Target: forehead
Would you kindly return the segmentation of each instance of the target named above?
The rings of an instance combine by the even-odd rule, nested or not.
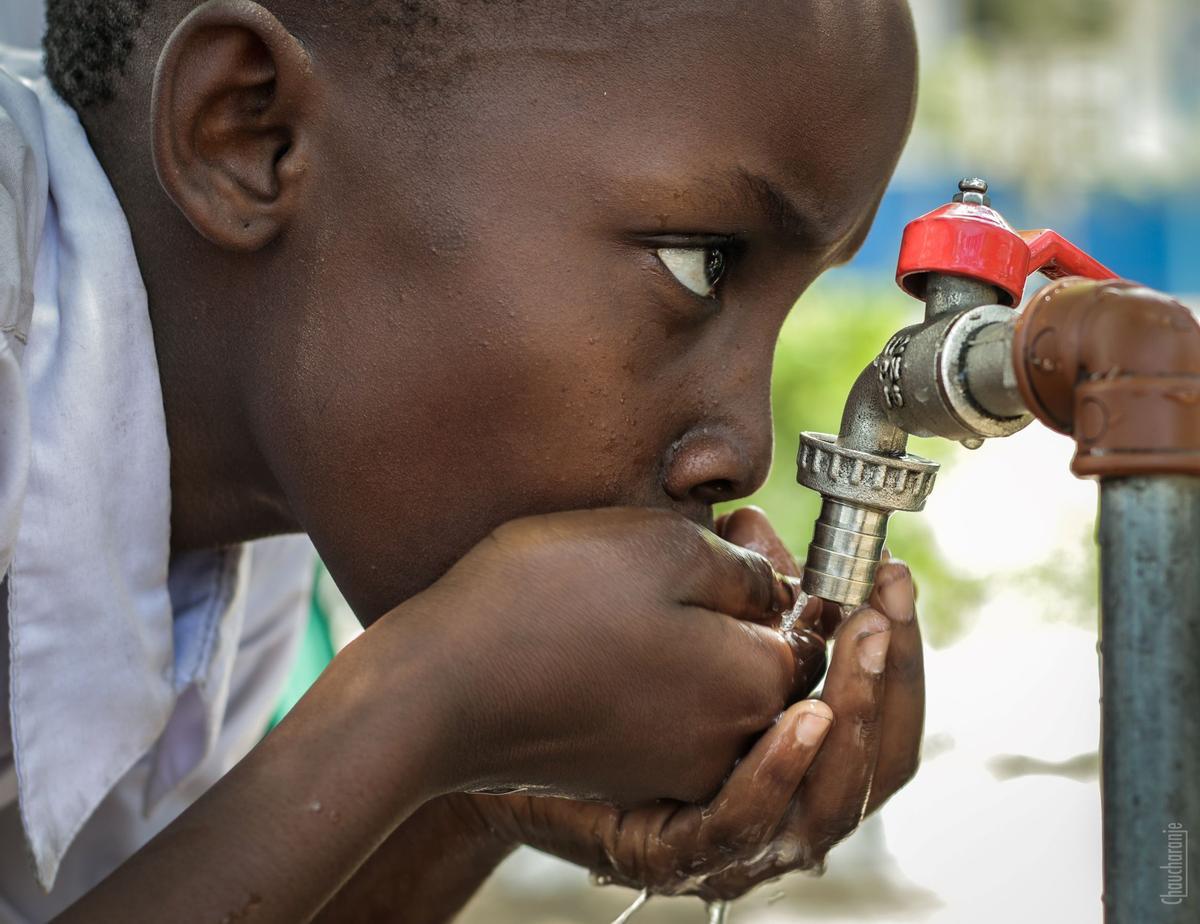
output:
[[[456,139],[443,169],[457,170],[456,156],[493,165],[494,175],[485,180],[494,191],[523,177],[551,192],[553,175],[600,190],[651,184],[674,187],[680,196],[725,189],[742,174],[763,175],[804,203],[817,223],[836,229],[849,202],[872,202],[894,164],[910,121],[914,91],[915,52],[907,6],[896,0],[759,0],[731,3],[726,0],[639,0],[635,3],[546,2],[497,4],[484,15],[443,22],[457,33],[459,52],[448,56],[456,72],[443,93],[430,131]]]
[[[624,144],[644,143],[637,156],[653,158],[655,145],[667,136],[704,150],[736,150],[742,158],[768,157],[783,161],[777,167],[800,178],[817,173],[829,182],[853,167],[863,144],[897,143],[911,116],[916,58],[907,7],[893,0],[755,0],[751,2],[695,0],[625,4],[562,4],[552,1],[550,11],[537,14],[517,3],[496,23],[467,37],[468,71],[476,90],[501,88],[508,101],[492,109],[515,128],[564,127],[567,120],[603,129]]]
[[[452,11],[439,14],[443,73],[431,83],[427,101],[414,109],[393,76],[381,84],[383,99],[361,111],[366,135],[376,141],[376,169],[395,174],[397,185],[420,180],[445,206],[438,223],[462,223],[484,203],[549,217],[582,198],[627,204],[644,195],[642,214],[660,215],[663,226],[695,209],[703,197],[762,193],[745,176],[764,177],[832,240],[848,234],[875,202],[896,161],[912,115],[916,58],[908,9],[901,0],[630,0],[532,0],[500,4],[446,4]]]

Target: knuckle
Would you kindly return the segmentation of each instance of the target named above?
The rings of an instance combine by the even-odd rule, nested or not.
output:
[[[531,547],[536,544],[535,538],[537,534],[534,518],[528,517],[511,520],[494,527],[488,535],[487,539],[494,549],[507,553],[514,552],[519,554],[528,552]]]
[[[888,664],[888,674],[890,682],[902,684],[906,686],[916,686],[922,684],[924,679],[924,669],[923,660],[919,652],[913,655],[901,657]]]
[[[809,835],[813,856],[820,860],[836,845],[852,833],[857,828],[859,821],[859,811],[844,808],[834,814],[815,819],[809,825]]]
[[[748,550],[737,550],[732,553],[737,556],[747,578],[753,604],[758,611],[765,612],[771,609],[774,602],[775,569],[768,559],[756,552]]]
[[[851,619],[855,620],[852,634],[860,640],[867,635],[876,634],[891,631],[892,625],[887,616],[870,606],[864,605],[852,615]]]
[[[747,688],[736,711],[741,718],[741,732],[746,735],[757,734],[773,723],[786,706],[786,696],[781,694],[780,684],[773,682],[757,682]]]
[[[706,865],[712,868],[727,868],[732,863],[763,846],[770,836],[773,826],[768,820],[761,818],[743,818],[737,823],[731,821],[715,826],[708,833],[708,840],[715,848],[714,855],[706,855]]]
[[[791,688],[796,672],[795,656],[792,648],[781,634],[753,623],[739,620],[733,623],[743,635],[748,637],[748,656],[758,669],[749,675],[756,680],[755,690],[763,699],[763,706],[776,714],[782,709],[791,693]]]
[[[844,726],[848,732],[852,732],[853,746],[859,748],[875,742],[878,732],[878,711],[871,700],[857,699],[851,703],[838,703],[833,707],[838,722]]]
[[[756,775],[755,784],[760,793],[780,796],[791,793],[799,782],[793,761],[774,760],[766,762]]]

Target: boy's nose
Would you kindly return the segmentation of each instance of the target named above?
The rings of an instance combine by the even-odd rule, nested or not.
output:
[[[702,503],[708,505],[749,496],[762,485],[769,470],[771,455],[771,431],[768,423],[764,436],[748,438],[734,433],[709,430],[686,435],[674,448],[668,460],[664,485],[667,494],[676,502]]]

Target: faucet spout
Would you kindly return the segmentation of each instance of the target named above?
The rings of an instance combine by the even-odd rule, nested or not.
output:
[[[881,363],[892,362],[885,348],[884,354],[865,368],[856,380],[847,398],[836,443],[848,449],[891,456],[904,455],[909,435],[893,422],[891,415],[892,399],[888,395],[885,379],[887,373],[881,372]]]
[[[933,486],[938,464],[907,452],[908,435],[940,436],[978,447],[983,438],[1007,435],[1026,426],[1032,419],[1021,404],[1010,362],[1014,311],[1000,305],[978,302],[997,297],[994,287],[935,273],[927,277],[926,290],[935,300],[922,323],[899,330],[857,378],[846,401],[838,435],[803,432],[798,459],[798,481],[822,494],[823,504],[806,560],[803,587],[806,593],[851,606],[867,601],[882,552],[889,518],[894,511],[921,511]]]

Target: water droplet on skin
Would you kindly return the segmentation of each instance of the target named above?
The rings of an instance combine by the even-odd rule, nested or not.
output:
[[[307,808],[310,812],[315,813],[320,813],[322,810],[322,803],[318,800],[314,800],[308,804]]]

